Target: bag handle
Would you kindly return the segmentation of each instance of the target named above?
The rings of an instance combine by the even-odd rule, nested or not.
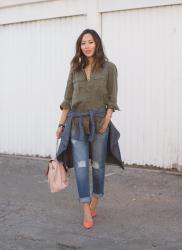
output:
[[[58,151],[58,145],[59,139],[57,139],[56,142],[56,155]]]
[[[50,159],[48,162],[48,166],[46,171],[45,172],[46,177],[47,176],[49,171],[49,162],[50,164],[53,160],[54,159]],[[58,145],[59,139],[57,139],[56,142],[56,155],[58,151]]]

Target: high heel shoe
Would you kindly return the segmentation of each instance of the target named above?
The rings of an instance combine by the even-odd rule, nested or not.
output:
[[[83,222],[83,226],[85,229],[89,229],[93,227],[94,224],[93,221],[88,220],[84,220]]]

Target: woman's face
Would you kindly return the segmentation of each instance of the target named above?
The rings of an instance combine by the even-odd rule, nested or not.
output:
[[[89,33],[88,33],[84,35],[81,41],[81,49],[83,53],[86,57],[93,57],[95,52],[96,46],[96,44],[91,34]]]

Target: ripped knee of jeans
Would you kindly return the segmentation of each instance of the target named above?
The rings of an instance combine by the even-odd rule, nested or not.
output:
[[[78,168],[87,167],[86,161],[84,160],[80,161],[78,161]]]
[[[76,142],[76,140],[72,139],[71,140],[71,141],[74,145]]]
[[[95,169],[99,169],[99,162],[98,161],[94,161],[93,159],[92,163],[92,167]]]

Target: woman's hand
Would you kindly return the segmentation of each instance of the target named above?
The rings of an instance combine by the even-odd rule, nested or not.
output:
[[[98,132],[100,133],[104,133],[108,127],[110,120],[108,120],[105,118],[104,117],[104,121],[101,128],[100,128]]]
[[[56,131],[56,139],[60,139],[64,129],[65,125],[64,126],[67,116],[68,112],[69,114],[69,109],[63,109],[61,115],[59,122],[59,125]]]
[[[58,127],[56,131],[56,139],[60,139],[64,129],[64,127],[60,126],[62,127]]]
[[[111,120],[113,111],[112,109],[108,109],[103,121],[102,127],[100,128],[98,132],[100,133],[104,133],[108,127],[109,124]]]

